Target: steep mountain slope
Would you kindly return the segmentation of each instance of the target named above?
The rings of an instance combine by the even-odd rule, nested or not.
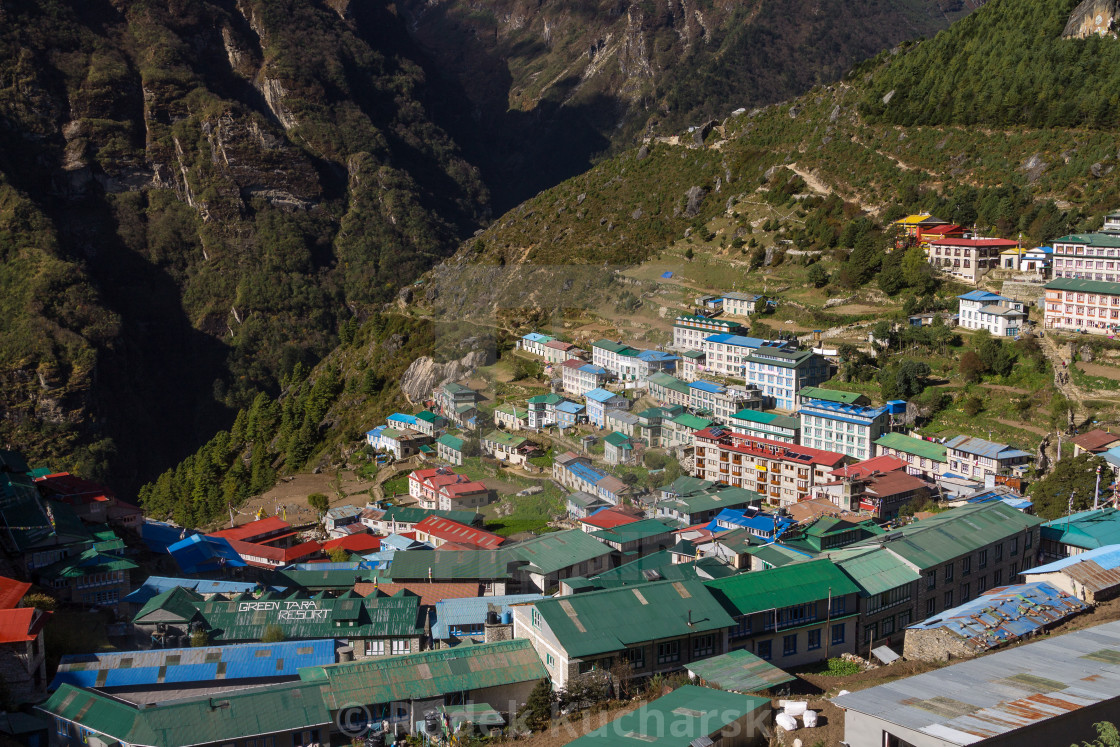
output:
[[[611,146],[629,147],[640,130],[666,134],[721,115],[738,106],[754,107],[793,97],[816,84],[835,80],[852,64],[907,39],[931,34],[980,5],[984,0],[868,0],[856,3],[839,0],[669,0],[578,0],[556,3],[497,0],[484,6],[462,0],[406,0],[400,5],[415,35],[464,95],[446,112],[455,136],[472,153],[483,153],[498,206],[505,206],[586,169],[591,158]]]
[[[0,275],[5,315],[0,347],[0,439],[35,458],[101,475],[111,463],[114,482],[121,487],[188,452],[233,415],[228,407],[248,404],[257,388],[271,388],[298,360],[312,362],[335,345],[337,327],[354,313],[392,297],[396,289],[453,248],[455,239],[485,218],[489,197],[477,174],[424,109],[425,79],[400,21],[386,4],[284,0],[93,0],[89,2],[2,0],[0,11]]]

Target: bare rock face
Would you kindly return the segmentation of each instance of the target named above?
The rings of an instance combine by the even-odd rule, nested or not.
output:
[[[686,200],[685,215],[689,217],[693,217],[700,213],[700,206],[704,198],[707,194],[707,190],[697,186],[693,186],[686,192],[685,196]]]
[[[466,376],[479,366],[485,365],[488,357],[486,351],[472,351],[459,359],[442,364],[438,363],[428,355],[415,359],[402,376],[400,382],[402,392],[410,402],[418,402],[429,396],[434,388]]]
[[[1064,38],[1085,38],[1092,35],[1116,35],[1118,25],[1120,25],[1120,0],[1084,0],[1074,9],[1062,34]]]

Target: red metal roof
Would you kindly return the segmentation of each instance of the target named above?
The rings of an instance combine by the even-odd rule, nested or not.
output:
[[[1120,440],[1120,435],[1110,433],[1100,429],[1094,429],[1071,439],[1073,443],[1083,449],[1094,453],[1107,450],[1111,446]]]
[[[954,247],[998,247],[1009,248],[1018,246],[1018,242],[1013,240],[994,238],[976,238],[972,239],[954,238],[948,238],[941,240],[931,241],[930,245],[940,245]]]
[[[65,472],[48,475],[35,479],[36,486],[49,498],[60,500],[70,503],[88,503],[109,501],[114,497],[112,491],[97,483]]]
[[[832,475],[839,477],[859,478],[876,472],[885,473],[907,468],[906,462],[893,456],[887,455],[883,455],[831,471]]]
[[[353,553],[363,553],[374,552],[380,550],[381,539],[366,533],[361,533],[347,536],[325,542],[322,547],[323,551],[328,552],[337,548],[340,548]]]
[[[31,587],[30,583],[22,582],[15,579],[0,576],[0,610],[15,608]]]
[[[278,548],[267,545],[248,542],[227,538],[232,548],[248,563],[256,565],[261,565],[249,558],[263,558],[270,561],[286,564],[301,560],[319,552],[322,548],[318,542],[312,541],[304,543],[288,548]]]
[[[494,549],[504,543],[504,538],[492,533],[462,524],[458,522],[435,515],[429,515],[415,525],[413,530],[417,533],[423,533],[443,541],[485,549]]]
[[[570,368],[579,368],[586,364],[586,361],[576,358],[571,358],[561,363],[561,365]]]
[[[750,436],[710,427],[694,433],[694,439],[701,439],[718,444],[719,448],[777,461],[785,461],[797,464],[835,466],[844,460],[845,455],[838,453],[783,442],[756,436]],[[718,430],[718,434],[712,430]]]
[[[638,521],[639,519],[628,513],[612,509],[605,509],[581,520],[582,523],[602,529],[611,529]]]
[[[553,340],[545,344],[545,347],[565,351],[575,347],[572,343],[569,343],[558,340]]]
[[[50,613],[41,613],[36,608],[0,609],[0,643],[10,643],[30,641],[36,638],[47,618]]]
[[[266,517],[266,518],[249,522],[240,526],[218,530],[211,532],[208,536],[221,537],[229,540],[250,541],[254,538],[277,532],[291,529],[291,524],[278,517]]]

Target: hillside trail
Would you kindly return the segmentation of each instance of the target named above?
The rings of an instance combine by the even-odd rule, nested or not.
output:
[[[786,168],[801,178],[811,189],[819,194],[826,196],[830,195],[835,191],[832,186],[823,181],[809,170],[801,167],[796,163],[785,164]],[[864,202],[860,196],[857,195],[853,198],[844,198],[848,200],[854,199],[863,211],[877,215],[882,211],[880,206]]]
[[[1071,363],[1066,354],[1050,336],[1044,332],[1040,337],[1042,350],[1050,361],[1054,374],[1054,384],[1073,405],[1073,417],[1074,423],[1079,424],[1083,423],[1094,417],[1096,413],[1085,405],[1085,400],[1098,399],[1116,399],[1115,395],[1110,395],[1086,390],[1074,383],[1072,377],[1068,376]]]

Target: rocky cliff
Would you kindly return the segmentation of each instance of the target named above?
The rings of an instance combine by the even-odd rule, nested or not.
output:
[[[1103,36],[1108,35],[1115,37],[1117,32],[1117,22],[1120,17],[1120,3],[1116,0],[1085,0],[1074,9],[1064,30],[1062,36],[1066,38],[1085,38],[1091,35]]]

